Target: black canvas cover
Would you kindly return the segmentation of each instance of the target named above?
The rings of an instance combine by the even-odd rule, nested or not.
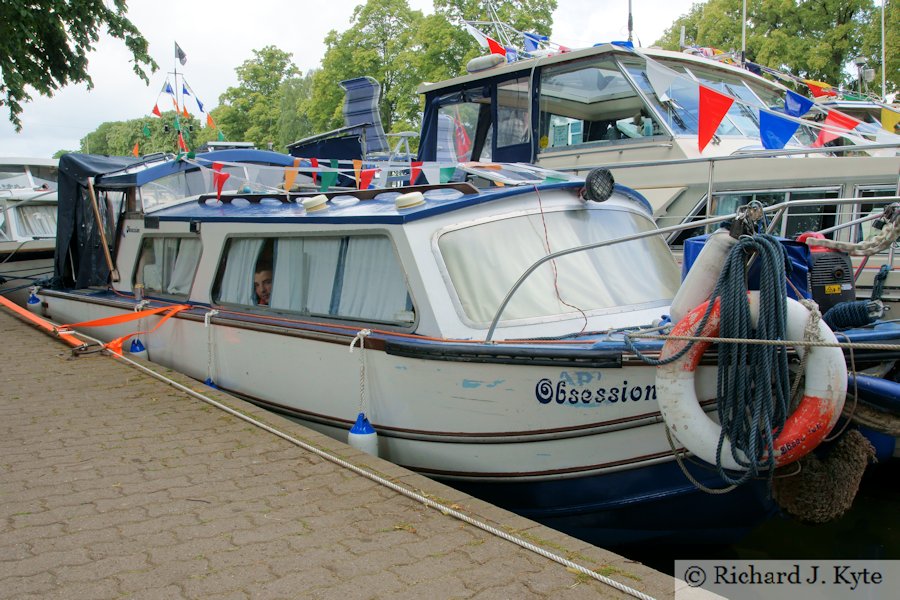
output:
[[[70,153],[62,156],[59,163],[57,233],[52,288],[80,288],[109,283],[110,272],[105,260],[99,226],[95,218],[87,188],[87,178],[122,169],[136,162],[133,158]]]

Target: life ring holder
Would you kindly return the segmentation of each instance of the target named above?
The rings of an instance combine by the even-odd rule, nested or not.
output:
[[[774,443],[776,466],[782,466],[797,460],[811,451],[822,442],[837,422],[842,410],[847,389],[847,370],[842,351],[836,347],[796,347],[801,357],[807,352],[805,385],[803,398],[797,408],[788,418]],[[711,464],[716,464],[716,452],[722,428],[706,414],[698,402],[694,380],[696,368],[711,342],[698,340],[680,359],[657,367],[656,386],[659,404],[665,423],[682,444],[697,457]],[[708,301],[690,311],[672,330],[672,336],[717,337],[721,317],[717,298],[705,327],[698,334],[694,331],[708,309]],[[787,297],[786,336],[787,340],[803,340],[809,312],[803,305]],[[726,438],[721,453],[721,467],[731,470],[745,471],[732,457],[730,441]],[[661,361],[675,355],[689,342],[682,340],[666,340],[660,356]],[[756,328],[759,312],[759,292],[748,292],[752,324]],[[823,321],[818,322],[818,339],[836,344],[837,338]]]

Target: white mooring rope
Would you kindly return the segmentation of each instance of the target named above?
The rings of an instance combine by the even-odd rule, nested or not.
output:
[[[390,489],[401,495],[482,530],[551,560],[572,570],[596,580],[635,598],[643,600],[656,600],[655,598],[524,540],[430,499],[423,495],[399,485],[365,469],[355,465],[253,418],[167,377],[131,359],[104,349],[104,352],[202,401],[320,457]],[[100,340],[79,333],[80,336],[102,344]]]

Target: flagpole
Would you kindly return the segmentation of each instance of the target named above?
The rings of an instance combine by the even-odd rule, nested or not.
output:
[[[743,0],[742,17],[742,43],[741,60],[741,64],[742,68],[746,68],[746,26],[747,16],[746,12],[747,8],[747,4],[746,0]]]
[[[882,77],[882,91],[881,98],[882,102],[887,102],[886,93],[886,73],[885,50],[885,8],[886,0],[882,0],[881,5],[881,55]]]
[[[174,72],[174,77],[176,109],[176,113],[179,113],[180,109],[179,110],[178,91],[178,76],[177,65],[179,61],[178,56],[178,49],[177,42],[174,42],[174,58],[173,62]]]

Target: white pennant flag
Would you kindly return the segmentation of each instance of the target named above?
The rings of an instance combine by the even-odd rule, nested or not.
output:
[[[646,61],[646,71],[650,84],[657,96],[661,98],[667,96],[669,88],[679,75],[676,71],[662,65],[656,61],[648,58]]]

